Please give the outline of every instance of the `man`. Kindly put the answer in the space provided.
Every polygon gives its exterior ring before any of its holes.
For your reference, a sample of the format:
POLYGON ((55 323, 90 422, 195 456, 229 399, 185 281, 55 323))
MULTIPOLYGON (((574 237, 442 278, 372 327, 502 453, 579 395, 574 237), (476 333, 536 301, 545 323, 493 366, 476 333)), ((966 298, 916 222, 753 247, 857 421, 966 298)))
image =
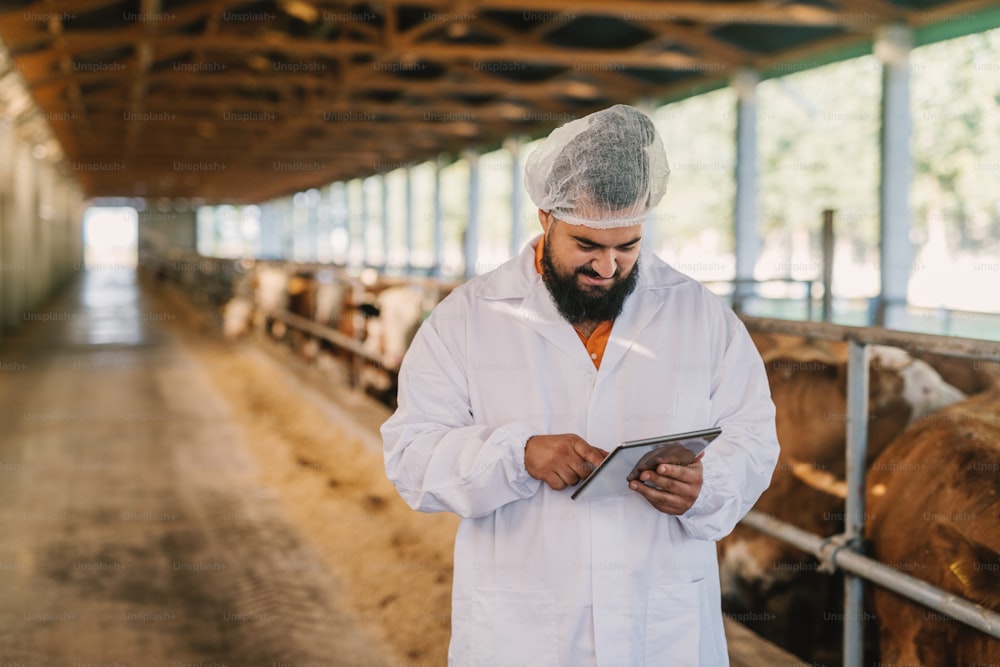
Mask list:
POLYGON ((455 545, 450 665, 606 666, 725 665, 728 661, 723 630, 715 543, 747 512, 768 483, 778 455, 773 410, 762 362, 740 320, 706 289, 640 248, 644 220, 663 195, 669 171, 662 145, 651 121, 633 107, 618 105, 557 128, 527 159, 525 185, 538 208, 543 234, 512 261, 455 289, 430 315, 411 344, 401 368, 398 411, 382 426, 387 474, 405 500, 418 511, 451 511, 462 517, 455 545), (631 484, 632 494, 589 501, 571 500, 572 488, 620 441, 700 429, 714 425, 723 431, 699 460, 687 466, 662 465, 631 484))

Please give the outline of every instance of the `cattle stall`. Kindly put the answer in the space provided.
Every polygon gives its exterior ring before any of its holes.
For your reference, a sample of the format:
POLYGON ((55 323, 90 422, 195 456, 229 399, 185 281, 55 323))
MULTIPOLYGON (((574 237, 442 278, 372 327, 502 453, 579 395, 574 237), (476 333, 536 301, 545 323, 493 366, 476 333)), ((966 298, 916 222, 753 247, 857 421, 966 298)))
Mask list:
POLYGON ((402 355, 417 327, 434 306, 455 287, 457 281, 380 274, 371 269, 356 270, 340 265, 273 260, 213 258, 175 250, 162 257, 144 256, 143 268, 156 279, 169 281, 181 287, 190 298, 206 308, 207 316, 231 340, 252 332, 287 343, 309 361, 331 358, 342 362, 349 386, 360 387, 385 404, 394 406, 397 375, 402 355))
MULTIPOLYGON (((790 544, 817 558, 830 573, 838 568, 845 574, 844 599, 843 664, 861 665, 864 636, 863 581, 885 587, 995 637, 1000 637, 1000 616, 984 607, 893 569, 866 556, 860 547, 864 530, 864 497, 867 453, 868 375, 867 371, 870 345, 888 345, 906 350, 943 354, 966 359, 1000 363, 1000 343, 968 339, 818 323, 768 319, 741 315, 750 332, 794 336, 848 344, 846 480, 845 532, 835 535, 816 535, 754 509, 744 520, 743 524, 790 544)), ((383 350, 366 343, 366 323, 373 313, 358 314, 374 306, 378 291, 411 284, 435 290, 435 297, 426 303, 427 310, 455 285, 423 279, 367 275, 363 277, 342 267, 266 261, 213 260, 175 257, 158 274, 182 285, 191 296, 214 308, 224 318, 220 304, 250 298, 256 318, 254 328, 268 338, 282 340, 301 352, 304 343, 322 341, 347 365, 351 386, 359 387, 362 370, 379 372, 390 380, 378 397, 392 405, 398 361, 388 362, 383 350), (336 314, 317 317, 316 288, 325 271, 327 284, 335 283, 352 286, 353 299, 343 300, 353 311, 337 310, 336 314), (265 269, 284 276, 281 298, 265 306, 253 285, 265 269), (199 298, 195 292, 200 282, 191 279, 190 273, 204 274, 209 265, 209 293, 199 298)))
POLYGON ((837 567, 845 573, 844 596, 843 665, 853 667, 863 664, 864 618, 864 581, 871 582, 996 638, 1000 638, 1000 615, 984 606, 905 574, 864 555, 862 545, 866 518, 865 505, 868 410, 868 354, 871 345, 888 345, 909 351, 932 353, 989 363, 1000 363, 1000 342, 895 331, 876 327, 852 327, 822 323, 775 320, 741 315, 750 332, 788 335, 828 341, 848 342, 846 477, 845 532, 830 537, 818 536, 753 509, 744 519, 743 523, 813 555, 831 571, 837 567))

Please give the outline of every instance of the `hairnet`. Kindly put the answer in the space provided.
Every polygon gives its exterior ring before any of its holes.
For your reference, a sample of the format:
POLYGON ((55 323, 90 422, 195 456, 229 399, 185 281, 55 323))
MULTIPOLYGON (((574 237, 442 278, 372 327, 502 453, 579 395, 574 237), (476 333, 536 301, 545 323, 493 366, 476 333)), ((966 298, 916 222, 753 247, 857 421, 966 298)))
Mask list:
POLYGON ((627 105, 617 105, 572 121, 552 131, 527 158, 525 166, 525 186, 533 202, 539 209, 551 212, 556 218, 570 223, 601 229, 626 226, 643 223, 649 210, 657 205, 663 196, 670 171, 662 142, 651 120, 639 110, 627 105))

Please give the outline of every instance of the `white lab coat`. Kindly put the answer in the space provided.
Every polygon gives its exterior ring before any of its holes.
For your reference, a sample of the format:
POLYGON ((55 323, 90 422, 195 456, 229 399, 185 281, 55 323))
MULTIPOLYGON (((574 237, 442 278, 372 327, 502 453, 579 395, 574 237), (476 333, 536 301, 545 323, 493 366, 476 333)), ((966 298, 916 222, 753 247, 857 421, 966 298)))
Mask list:
POLYGON ((455 544, 450 664, 461 667, 493 665, 630 667, 728 664, 722 618, 715 541, 727 535, 767 486, 778 455, 773 405, 761 360, 739 318, 708 290, 649 253, 642 254, 638 284, 615 323, 598 371, 571 325, 560 316, 534 265, 535 240, 518 256, 492 272, 469 280, 440 303, 420 328, 401 365, 398 410, 382 427, 386 472, 410 507, 424 512, 449 511, 462 517, 455 544), (724 430, 704 455, 704 483, 696 504, 680 518, 656 512, 639 494, 581 502, 571 500, 572 487, 558 492, 526 474, 524 443, 533 434, 575 433, 608 451, 619 441, 705 428, 714 424, 724 430))

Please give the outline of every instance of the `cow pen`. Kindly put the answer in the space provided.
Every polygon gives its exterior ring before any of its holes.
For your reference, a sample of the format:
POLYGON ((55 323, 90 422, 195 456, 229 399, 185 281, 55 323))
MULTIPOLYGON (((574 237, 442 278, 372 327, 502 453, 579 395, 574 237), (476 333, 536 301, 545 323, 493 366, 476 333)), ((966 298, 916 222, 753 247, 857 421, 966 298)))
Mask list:
MULTIPOLYGON (((767 334, 776 333, 848 344, 846 478, 845 529, 843 533, 826 537, 813 534, 762 512, 751 510, 741 523, 811 554, 821 562, 823 571, 831 573, 837 568, 844 572, 843 663, 846 667, 858 667, 863 664, 864 628, 863 582, 868 581, 923 605, 994 637, 1000 638, 1000 614, 889 567, 865 555, 861 547, 864 529, 868 412, 868 351, 870 345, 887 345, 913 352, 935 353, 972 360, 1000 362, 1000 342, 892 330, 879 327, 854 327, 821 322, 772 319, 739 314, 749 331, 767 334)), ((175 282, 203 304, 219 305, 228 290, 218 282, 226 282, 239 273, 238 260, 180 261, 175 257, 161 276, 175 282), (207 265, 210 269, 200 282, 184 275, 193 272, 204 274, 207 265)), ((380 354, 364 348, 359 341, 330 327, 282 309, 268 314, 275 320, 315 338, 324 340, 353 359, 353 363, 370 364, 391 374, 399 370, 385 364, 380 354)), ((318 268, 322 265, 297 264, 296 269, 318 268)))
MULTIPOLYGON (((816 322, 789 321, 740 315, 748 329, 755 332, 794 335, 831 341, 846 341, 849 346, 848 368, 846 474, 847 489, 844 533, 828 537, 818 536, 752 509, 742 523, 812 554, 832 573, 838 567, 845 573, 844 598, 843 666, 860 667, 863 663, 864 627, 864 604, 863 581, 869 581, 942 613, 994 637, 1000 638, 1000 614, 913 577, 895 570, 865 555, 860 548, 864 529, 868 398, 868 350, 870 345, 889 345, 911 351, 930 352, 968 359, 1000 362, 1000 342, 896 331, 877 327, 855 327, 816 322)), ((362 349, 356 342, 329 328, 287 312, 281 312, 276 315, 287 325, 323 339, 389 371, 378 357, 362 349)))
POLYGON ((794 335, 830 341, 846 341, 849 346, 847 388, 846 496, 845 531, 839 535, 820 537, 752 509, 742 523, 814 555, 831 572, 838 567, 845 572, 844 595, 843 666, 858 667, 863 664, 864 616, 863 581, 869 581, 947 615, 996 638, 1000 638, 1000 614, 898 571, 864 555, 860 549, 864 529, 868 399, 868 350, 870 345, 889 345, 911 351, 931 352, 974 360, 1000 361, 1000 342, 893 331, 878 327, 853 327, 824 323, 778 320, 740 315, 748 329, 755 332, 794 335))

